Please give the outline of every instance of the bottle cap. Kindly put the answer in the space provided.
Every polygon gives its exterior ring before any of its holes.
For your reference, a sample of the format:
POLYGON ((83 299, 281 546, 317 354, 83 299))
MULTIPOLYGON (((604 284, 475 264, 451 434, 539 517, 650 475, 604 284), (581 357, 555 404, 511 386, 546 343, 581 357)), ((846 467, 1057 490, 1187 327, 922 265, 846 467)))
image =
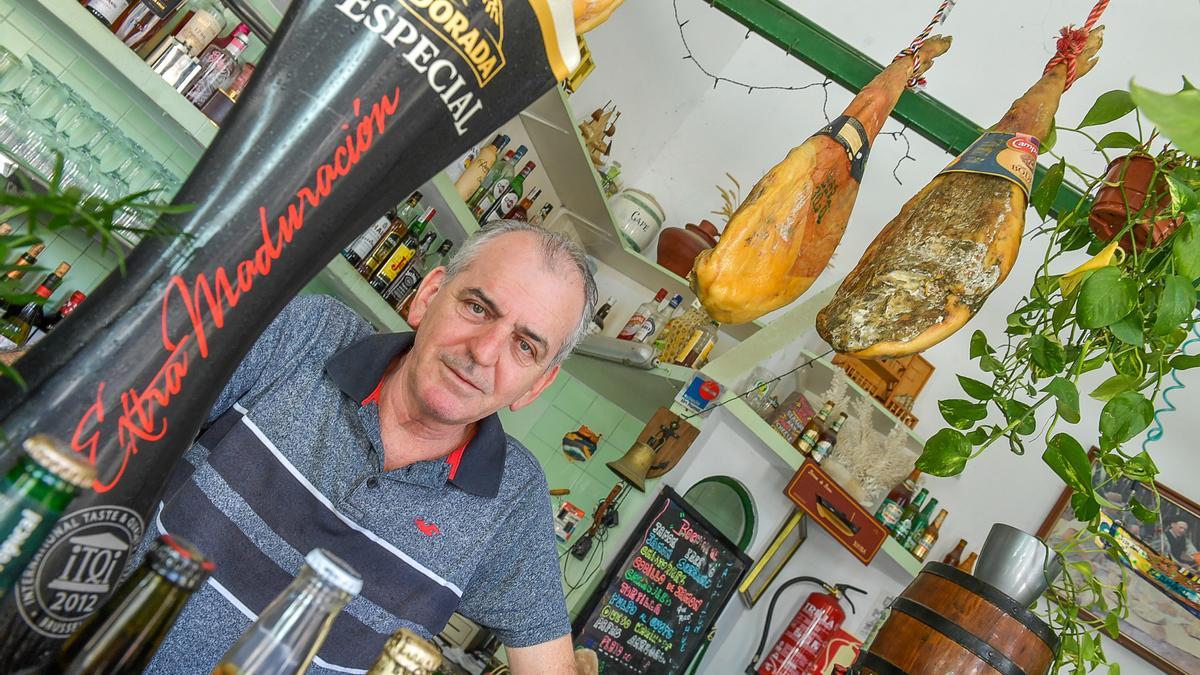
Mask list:
POLYGON ((23 447, 28 456, 35 462, 56 476, 80 488, 88 487, 95 481, 96 475, 95 468, 79 456, 66 449, 62 443, 53 437, 45 434, 36 434, 24 440, 23 447))
POLYGON ((198 551, 189 541, 165 533, 152 544, 147 554, 146 563, 152 571, 161 576, 174 585, 191 592, 199 587, 215 569, 215 563, 198 551))
POLYGON ((324 549, 314 549, 305 556, 305 563, 321 578, 332 585, 354 596, 359 594, 363 585, 362 579, 354 569, 330 552, 324 549))
POLYGON ((440 652, 430 643, 409 630, 401 628, 388 639, 380 656, 370 672, 387 673, 402 673, 414 675, 431 675, 440 668, 442 657, 440 652))

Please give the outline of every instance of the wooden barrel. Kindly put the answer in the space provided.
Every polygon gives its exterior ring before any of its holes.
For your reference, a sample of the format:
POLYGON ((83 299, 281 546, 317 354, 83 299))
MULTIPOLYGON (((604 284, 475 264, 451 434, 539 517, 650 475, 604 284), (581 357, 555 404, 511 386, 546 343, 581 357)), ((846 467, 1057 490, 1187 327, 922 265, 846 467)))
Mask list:
POLYGON ((879 675, 973 675, 1044 675, 1052 664, 1058 648, 1058 638, 1045 623, 1025 607, 992 586, 949 565, 931 562, 892 604, 889 615, 871 644, 862 651, 850 672, 879 675))

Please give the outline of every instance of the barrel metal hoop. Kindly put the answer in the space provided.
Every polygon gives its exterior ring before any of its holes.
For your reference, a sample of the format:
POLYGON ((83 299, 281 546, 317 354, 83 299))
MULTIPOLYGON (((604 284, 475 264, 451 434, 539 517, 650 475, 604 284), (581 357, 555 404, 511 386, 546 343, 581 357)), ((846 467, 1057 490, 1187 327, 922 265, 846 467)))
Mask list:
POLYGON ((989 644, 926 606, 904 597, 898 597, 893 601, 892 610, 905 614, 939 632, 974 654, 993 668, 1004 675, 1027 675, 1023 669, 989 644))
POLYGON ((885 658, 869 651, 861 651, 859 657, 851 668, 850 673, 862 674, 864 669, 876 675, 909 675, 909 673, 893 664, 885 658))
POLYGON ((1050 648, 1053 654, 1058 655, 1060 640, 1047 624, 1029 609, 998 589, 974 576, 943 563, 930 562, 924 567, 922 572, 943 578, 981 597, 1018 621, 1050 648))

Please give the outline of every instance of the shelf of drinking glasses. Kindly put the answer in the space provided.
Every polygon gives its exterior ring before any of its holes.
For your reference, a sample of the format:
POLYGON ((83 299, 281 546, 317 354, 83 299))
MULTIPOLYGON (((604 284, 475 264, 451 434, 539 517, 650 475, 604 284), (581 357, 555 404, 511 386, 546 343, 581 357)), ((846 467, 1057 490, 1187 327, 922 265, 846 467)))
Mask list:
POLYGON ((139 107, 145 111, 157 111, 161 117, 202 148, 207 147, 217 132, 216 125, 159 76, 138 55, 123 44, 99 21, 77 2, 60 0, 15 0, 34 14, 52 31, 61 36, 66 36, 84 58, 139 107))

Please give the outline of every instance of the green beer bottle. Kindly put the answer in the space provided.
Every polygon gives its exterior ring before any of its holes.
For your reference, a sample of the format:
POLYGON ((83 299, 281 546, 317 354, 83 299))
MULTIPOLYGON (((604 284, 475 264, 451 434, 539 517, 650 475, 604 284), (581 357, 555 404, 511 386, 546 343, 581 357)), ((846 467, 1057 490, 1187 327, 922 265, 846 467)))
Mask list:
POLYGON ((215 565, 185 540, 164 534, 152 544, 143 563, 130 578, 64 645, 53 661, 41 672, 45 675, 113 675, 142 672, 148 665, 191 595, 214 570, 215 565))
POLYGON ((25 439, 23 446, 25 452, 0 483, 0 594, 6 594, 80 488, 91 486, 95 478, 95 468, 48 435, 38 434, 25 439))

